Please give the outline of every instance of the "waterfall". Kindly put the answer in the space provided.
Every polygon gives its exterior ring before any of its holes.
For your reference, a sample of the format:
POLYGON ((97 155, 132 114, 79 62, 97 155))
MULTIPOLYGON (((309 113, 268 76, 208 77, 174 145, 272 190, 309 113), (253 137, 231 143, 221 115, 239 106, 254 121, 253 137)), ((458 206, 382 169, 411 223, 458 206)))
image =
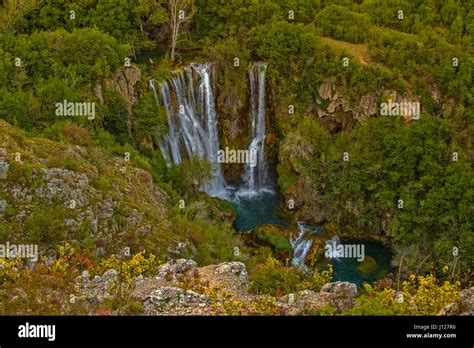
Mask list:
POLYGON ((303 223, 299 222, 298 221, 297 225, 299 233, 296 239, 289 240, 292 246, 294 251, 294 255, 291 263, 294 265, 298 265, 305 266, 305 259, 307 254, 311 248, 313 241, 310 239, 306 239, 305 236, 308 231, 308 226, 303 223))
POLYGON ((215 96, 212 87, 212 63, 193 63, 181 71, 173 74, 172 78, 159 83, 159 92, 154 81, 150 79, 150 87, 159 103, 159 93, 167 114, 168 126, 168 134, 164 136, 159 145, 163 156, 169 165, 179 163, 194 156, 207 159, 213 165, 213 178, 201 189, 213 196, 217 196, 238 202, 240 196, 252 196, 262 191, 268 191, 273 193, 268 175, 269 169, 265 159, 265 152, 264 145, 266 134, 265 115, 266 63, 255 63, 249 72, 251 134, 252 138, 247 152, 256 158, 255 162, 246 163, 244 174, 244 183, 239 187, 237 192, 231 193, 232 188, 226 184, 218 158, 218 153, 220 149, 218 129, 218 122, 215 107, 215 96))
MULTIPOLYGON (((219 141, 214 96, 211 84, 212 64, 208 63, 199 64, 194 63, 168 80, 160 83, 160 90, 162 101, 167 113, 168 123, 168 133, 161 141, 160 148, 163 155, 168 164, 179 164, 184 160, 196 156, 207 159, 212 164, 213 170, 213 178, 201 189, 213 196, 221 196, 225 190, 225 183, 220 165, 217 160, 217 156, 219 148, 219 141)), ((154 82, 150 79, 150 86, 158 102, 158 97, 154 82)))
POLYGON ((259 190, 264 189, 268 184, 268 169, 265 158, 264 145, 266 135, 265 116, 265 93, 266 85, 265 81, 267 63, 255 63, 249 72, 250 90, 251 116, 251 123, 252 139, 248 149, 249 153, 255 153, 257 161, 256 165, 246 164, 244 179, 245 177, 246 188, 250 193, 254 193, 259 190))

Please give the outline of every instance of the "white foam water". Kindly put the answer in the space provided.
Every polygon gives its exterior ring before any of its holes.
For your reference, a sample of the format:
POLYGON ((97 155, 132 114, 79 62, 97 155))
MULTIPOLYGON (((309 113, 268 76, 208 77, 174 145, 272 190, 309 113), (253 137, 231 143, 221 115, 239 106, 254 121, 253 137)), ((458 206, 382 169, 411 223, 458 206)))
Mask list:
POLYGON ((305 266, 305 259, 307 254, 311 248, 313 241, 310 239, 305 238, 308 232, 310 231, 309 226, 301 222, 298 222, 297 225, 299 232, 298 236, 294 239, 290 240, 292 246, 294 251, 294 255, 291 262, 294 265, 298 265, 305 266))

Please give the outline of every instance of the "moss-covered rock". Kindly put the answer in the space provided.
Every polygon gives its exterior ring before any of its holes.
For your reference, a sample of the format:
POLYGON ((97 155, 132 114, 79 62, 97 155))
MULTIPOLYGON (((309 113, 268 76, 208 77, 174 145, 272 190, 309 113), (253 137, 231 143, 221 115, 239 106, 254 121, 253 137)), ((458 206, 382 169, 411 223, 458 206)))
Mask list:
POLYGON ((291 231, 288 230, 281 226, 269 224, 265 224, 258 227, 252 234, 254 241, 261 245, 266 245, 270 246, 272 250, 278 258, 284 260, 293 256, 293 249, 289 240, 289 236, 291 235, 291 231))
POLYGON ((363 260, 357 268, 358 271, 364 274, 370 274, 376 271, 378 267, 377 263, 374 258, 373 258, 370 256, 365 256, 364 260, 363 260))

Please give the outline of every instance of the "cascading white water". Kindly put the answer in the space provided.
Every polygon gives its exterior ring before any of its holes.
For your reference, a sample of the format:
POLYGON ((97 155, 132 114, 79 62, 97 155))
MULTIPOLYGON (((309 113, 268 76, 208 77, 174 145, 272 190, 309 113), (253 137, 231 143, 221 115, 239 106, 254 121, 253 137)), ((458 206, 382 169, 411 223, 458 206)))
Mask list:
POLYGON ((259 190, 264 189, 269 184, 268 179, 268 169, 265 157, 264 143, 266 135, 265 116, 265 107, 266 71, 267 63, 255 63, 249 72, 250 90, 252 140, 248 149, 250 153, 255 153, 257 162, 256 165, 246 164, 245 173, 244 177, 248 192, 255 193, 259 190))
MULTIPOLYGON (((221 196, 225 190, 225 181, 223 177, 221 167, 217 160, 217 156, 219 148, 219 141, 214 96, 211 84, 212 63, 199 64, 193 63, 182 72, 176 74, 176 76, 160 84, 161 97, 168 116, 168 135, 164 137, 159 145, 164 157, 169 163, 178 164, 184 160, 196 156, 207 159, 213 165, 213 178, 201 189, 213 196, 221 196)), ((150 87, 158 98, 153 80, 150 80, 150 87)))
MULTIPOLYGON (((184 160, 196 155, 200 158, 205 158, 210 161, 213 166, 213 179, 201 189, 213 196, 217 196, 238 202, 241 196, 252 196, 262 191, 269 191, 273 193, 268 175, 269 170, 265 158, 264 144, 266 135, 265 116, 266 63, 255 63, 249 71, 251 122, 251 131, 252 139, 248 149, 249 154, 255 154, 256 163, 246 163, 244 174, 244 182, 235 194, 229 192, 221 167, 217 160, 218 152, 220 148, 214 94, 212 88, 212 63, 199 64, 194 63, 168 80, 159 84, 162 103, 166 109, 168 120, 168 133, 159 144, 162 153, 168 164, 179 164, 184 160)), ((154 92, 157 103, 159 99, 154 81, 150 79, 150 89, 154 92)))
POLYGON ((304 266, 305 264, 305 259, 307 254, 311 248, 313 240, 304 238, 309 230, 308 226, 303 223, 299 222, 298 221, 297 225, 299 233, 296 239, 290 241, 293 248, 294 254, 293 258, 291 262, 293 265, 297 265, 304 266))

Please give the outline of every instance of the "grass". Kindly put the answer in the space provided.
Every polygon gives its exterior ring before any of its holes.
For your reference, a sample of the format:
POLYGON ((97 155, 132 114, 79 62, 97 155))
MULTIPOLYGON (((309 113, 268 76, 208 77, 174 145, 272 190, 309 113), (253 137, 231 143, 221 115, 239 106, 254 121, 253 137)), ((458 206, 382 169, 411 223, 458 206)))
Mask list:
POLYGON ((323 43, 327 44, 332 47, 335 51, 339 53, 345 50, 354 57, 355 57, 360 64, 365 65, 369 64, 373 64, 370 58, 370 54, 369 54, 367 44, 356 44, 350 43, 345 41, 337 40, 327 37, 322 37, 321 40, 323 43))

